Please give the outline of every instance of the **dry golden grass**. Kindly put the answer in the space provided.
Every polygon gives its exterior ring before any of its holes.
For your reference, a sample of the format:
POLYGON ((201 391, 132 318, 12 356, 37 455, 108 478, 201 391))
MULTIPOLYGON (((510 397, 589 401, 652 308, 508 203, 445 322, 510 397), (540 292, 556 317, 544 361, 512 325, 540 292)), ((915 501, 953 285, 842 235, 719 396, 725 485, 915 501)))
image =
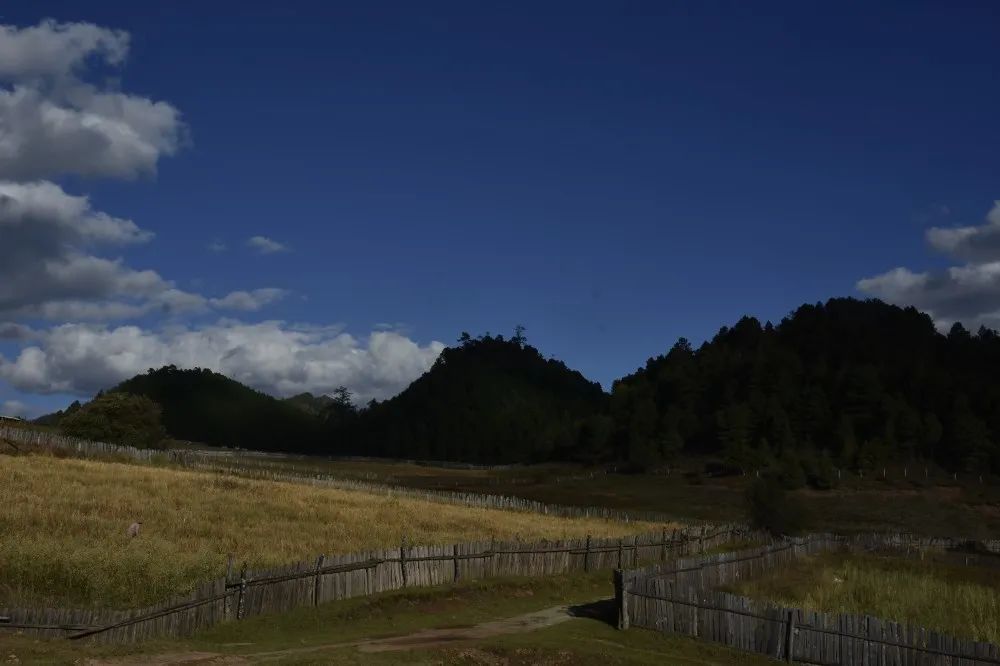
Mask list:
POLYGON ((156 602, 224 572, 228 552, 254 566, 283 564, 329 554, 397 546, 405 535, 414 544, 445 544, 491 538, 535 540, 585 536, 614 536, 656 529, 653 525, 589 519, 565 519, 534 514, 482 509, 282 482, 262 481, 154 467, 39 456, 0 457, 0 605, 85 605, 130 606, 156 602), (143 521, 141 537, 128 539, 126 528, 135 520, 143 521))

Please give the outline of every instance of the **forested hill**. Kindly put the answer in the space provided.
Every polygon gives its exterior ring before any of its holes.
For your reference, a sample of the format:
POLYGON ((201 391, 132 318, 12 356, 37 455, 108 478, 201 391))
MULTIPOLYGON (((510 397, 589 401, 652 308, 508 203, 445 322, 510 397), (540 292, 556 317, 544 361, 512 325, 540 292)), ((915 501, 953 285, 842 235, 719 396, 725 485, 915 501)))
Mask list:
POLYGON ((559 361, 547 360, 518 333, 510 339, 486 335, 475 339, 464 333, 457 346, 445 349, 432 368, 397 396, 379 404, 373 404, 335 434, 339 452, 392 457, 498 463, 537 461, 572 457, 577 444, 579 421, 587 415, 606 410, 607 397, 600 387, 559 361))
POLYGON ((131 378, 110 390, 146 396, 161 406, 163 426, 172 438, 222 446, 278 451, 322 452, 319 447, 326 445, 320 419, 291 404, 254 390, 226 376, 203 369, 183 370, 171 365, 131 378))
POLYGON ((609 442, 615 456, 649 464, 673 456, 678 450, 719 454, 733 468, 752 468, 773 461, 801 460, 807 465, 831 461, 861 468, 879 468, 884 462, 929 459, 951 468, 1000 471, 1000 340, 994 330, 982 329, 973 335, 957 324, 947 335, 938 334, 930 318, 912 308, 903 309, 875 301, 833 299, 824 304, 802 306, 775 327, 747 317, 695 350, 682 338, 666 355, 650 359, 645 367, 615 383, 610 407, 614 426, 609 442))

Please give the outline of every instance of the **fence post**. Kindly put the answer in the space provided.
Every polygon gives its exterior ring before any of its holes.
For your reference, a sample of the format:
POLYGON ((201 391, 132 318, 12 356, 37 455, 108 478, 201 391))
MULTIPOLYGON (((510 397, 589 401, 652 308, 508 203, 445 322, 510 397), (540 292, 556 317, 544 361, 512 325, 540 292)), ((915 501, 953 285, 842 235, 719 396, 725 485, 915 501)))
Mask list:
POLYGON ((453 582, 458 582, 459 578, 459 569, 458 548, 458 544, 453 544, 453 562, 454 566, 453 577, 453 582))
POLYGON ((317 559, 316 566, 316 571, 314 585, 314 605, 319 605, 320 601, 321 571, 325 562, 325 555, 321 554, 317 559))
POLYGON ((243 618, 245 610, 245 597, 247 586, 247 562, 244 560, 240 574, 240 584, 237 608, 237 620, 241 620, 243 618))
MULTIPOLYGON (((232 577, 232 571, 234 563, 234 555, 230 553, 227 560, 227 565, 225 577, 225 589, 228 593, 228 587, 232 577)), ((224 619, 229 620, 231 616, 231 596, 227 593, 224 598, 223 611, 224 619)))
POLYGON ((638 535, 634 535, 633 540, 633 565, 634 567, 638 566, 638 560, 639 562, 638 553, 638 535))
POLYGON ((787 610, 786 637, 785 655, 787 663, 793 663, 794 644, 795 624, 795 610, 787 610))
POLYGON ((661 546, 661 561, 666 561, 667 557, 667 530, 665 526, 662 531, 661 546))
POLYGON ((402 581, 402 585, 405 589, 407 587, 408 579, 406 564, 407 540, 405 535, 404 535, 401 542, 400 555, 400 565, 402 581))
POLYGON ((617 569, 622 569, 623 561, 622 563, 623 555, 623 539, 619 537, 618 542, 618 558, 617 569))
POLYGON ((625 584, 624 571, 619 568, 614 571, 613 576, 616 604, 618 611, 618 630, 627 630, 629 627, 629 618, 627 604, 627 592, 625 588, 625 584))
POLYGON ((589 573, 589 560, 591 545, 591 541, 592 537, 589 533, 586 538, 585 552, 584 557, 584 571, 589 573))

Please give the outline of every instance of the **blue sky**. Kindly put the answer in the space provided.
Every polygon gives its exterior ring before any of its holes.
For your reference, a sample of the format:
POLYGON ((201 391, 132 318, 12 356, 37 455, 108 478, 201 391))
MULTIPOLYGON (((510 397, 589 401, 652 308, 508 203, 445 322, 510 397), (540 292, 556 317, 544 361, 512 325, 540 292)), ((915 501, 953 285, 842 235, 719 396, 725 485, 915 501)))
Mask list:
MULTIPOLYGON (((251 308, 198 307, 87 317, 0 306, 0 321, 31 330, 0 341, 0 403, 15 401, 35 411, 61 405, 136 367, 156 362, 198 359, 274 393, 353 384, 359 395, 383 397, 403 387, 461 332, 509 332, 520 322, 532 343, 606 386, 684 336, 698 342, 746 313, 776 321, 800 304, 845 295, 873 295, 927 309, 943 326, 957 319, 991 325, 999 303, 992 256, 961 251, 955 243, 991 240, 993 202, 1000 197, 997 162, 1000 53, 995 32, 1000 12, 994 3, 515 3, 500 9, 473 3, 180 2, 151 9, 133 3, 35 2, 3 7, 0 23, 21 31, 47 19, 129 33, 127 54, 115 62, 96 51, 73 65, 72 76, 90 86, 168 104, 180 114, 148 170, 128 175, 74 164, 0 174, 21 184, 43 177, 71 196, 88 196, 92 209, 132 223, 153 238, 86 250, 136 271, 151 270, 177 290, 209 299, 261 289, 279 290, 251 308), (245 365, 222 363, 245 353, 240 344, 278 346, 290 330, 312 364, 246 353, 245 365), (247 244, 256 235, 281 243, 286 249, 265 254, 247 244), (243 328, 272 321, 265 343, 243 328), (189 351, 202 335, 217 341, 202 355, 189 351), (91 341, 90 355, 72 357, 82 337, 91 341), (931 227, 967 231, 930 239, 931 227), (120 341, 125 332, 146 342, 133 348, 120 341), (265 377, 251 367, 273 364, 275 372, 265 377), (121 362, 93 367, 110 353, 121 362)), ((52 87, 27 80, 22 70, 0 85, 52 87)), ((126 299, 100 292, 76 300, 126 299)), ((80 110, 69 97, 55 102, 80 110)))

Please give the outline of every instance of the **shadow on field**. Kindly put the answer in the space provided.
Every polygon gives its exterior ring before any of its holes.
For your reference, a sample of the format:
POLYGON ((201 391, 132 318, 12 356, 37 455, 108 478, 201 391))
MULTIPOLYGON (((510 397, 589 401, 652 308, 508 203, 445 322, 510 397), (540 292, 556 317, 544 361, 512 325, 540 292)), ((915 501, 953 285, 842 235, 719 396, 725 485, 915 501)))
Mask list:
POLYGON ((614 599, 610 598, 569 607, 567 613, 572 617, 577 618, 592 619, 613 626, 617 626, 617 612, 614 599))

